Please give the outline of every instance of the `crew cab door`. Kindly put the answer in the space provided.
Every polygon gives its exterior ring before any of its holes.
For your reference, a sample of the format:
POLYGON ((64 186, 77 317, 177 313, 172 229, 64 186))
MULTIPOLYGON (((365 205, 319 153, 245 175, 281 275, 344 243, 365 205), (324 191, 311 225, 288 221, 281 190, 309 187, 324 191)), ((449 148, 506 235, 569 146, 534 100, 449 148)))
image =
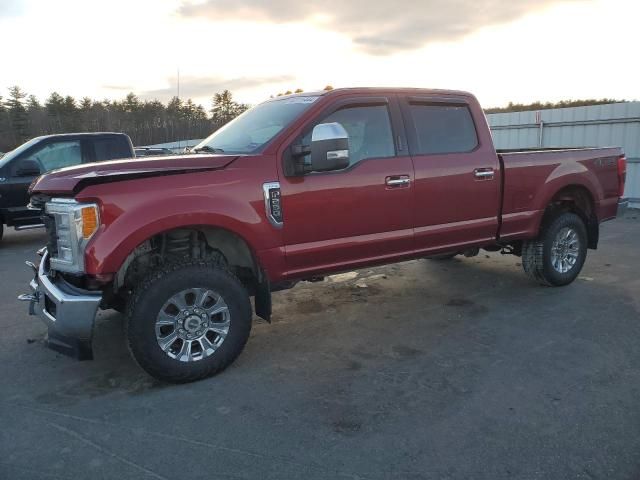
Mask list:
POLYGON ((310 145, 312 127, 322 123, 339 122, 349 135, 350 162, 346 169, 328 172, 313 172, 302 175, 281 177, 281 200, 283 220, 283 229, 288 275, 296 276, 349 268, 378 259, 388 259, 410 251, 412 247, 412 211, 413 166, 403 141, 403 125, 395 96, 367 97, 351 97, 347 100, 338 99, 304 127, 302 135, 292 145, 310 145))
POLYGON ((407 127, 407 137, 415 171, 414 206, 415 247, 418 252, 454 250, 468 246, 490 243, 497 235, 501 188, 501 175, 499 163, 483 113, 476 100, 468 97, 401 96, 401 106, 404 120, 407 127))

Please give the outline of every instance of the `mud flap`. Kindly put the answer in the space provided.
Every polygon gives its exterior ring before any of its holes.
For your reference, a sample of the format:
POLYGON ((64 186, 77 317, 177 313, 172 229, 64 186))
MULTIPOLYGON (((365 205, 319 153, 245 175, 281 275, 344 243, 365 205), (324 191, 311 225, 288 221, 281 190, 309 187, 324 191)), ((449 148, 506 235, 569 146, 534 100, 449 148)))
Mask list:
POLYGON ((57 352, 76 359, 77 360, 93 360, 93 357, 91 341, 85 341, 74 338, 67 337, 60 334, 49 328, 46 340, 47 347, 57 352))
POLYGON ((270 283, 266 275, 262 275, 262 281, 257 284, 254 300, 254 307, 256 315, 270 323, 271 323, 272 305, 272 301, 270 283))

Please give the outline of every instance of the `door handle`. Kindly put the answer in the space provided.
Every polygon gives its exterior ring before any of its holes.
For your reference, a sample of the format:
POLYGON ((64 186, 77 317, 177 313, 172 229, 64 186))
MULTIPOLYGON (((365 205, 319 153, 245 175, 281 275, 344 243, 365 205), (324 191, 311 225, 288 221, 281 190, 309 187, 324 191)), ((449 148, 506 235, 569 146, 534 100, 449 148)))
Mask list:
POLYGON ((385 184, 389 187, 397 188, 400 187, 405 187, 410 185, 410 179, 408 175, 397 175, 395 176, 389 176, 385 178, 385 184))
POLYGON ((495 173, 494 169, 489 167, 490 168, 478 168, 474 170, 474 177, 479 180, 490 180, 494 178, 495 173))

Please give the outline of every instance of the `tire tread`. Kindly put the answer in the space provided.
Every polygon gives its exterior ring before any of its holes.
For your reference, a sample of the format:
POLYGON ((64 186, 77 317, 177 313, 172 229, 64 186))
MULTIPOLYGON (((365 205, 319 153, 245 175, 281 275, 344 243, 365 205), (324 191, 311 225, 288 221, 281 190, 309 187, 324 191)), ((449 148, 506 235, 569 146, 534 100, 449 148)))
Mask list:
POLYGON ((545 264, 545 247, 554 240, 551 235, 555 230, 565 224, 573 222, 582 226, 582 231, 581 240, 584 244, 584 257, 578 260, 580 264, 575 275, 568 283, 571 283, 580 272, 586 258, 586 227, 582 219, 577 215, 569 211, 558 211, 544 222, 539 235, 536 239, 525 241, 522 247, 522 266, 526 274, 541 285, 546 286, 559 286, 566 285, 567 281, 562 281, 555 279, 548 273, 545 264))
POLYGON ((206 269, 214 269, 228 277, 229 281, 235 283, 246 293, 245 312, 251 322, 252 311, 248 294, 245 288, 236 276, 228 269, 223 257, 219 254, 212 258, 193 260, 187 259, 165 263, 150 271, 141 283, 135 288, 128 301, 125 316, 125 322, 126 342, 129 352, 139 367, 155 377, 173 383, 186 383, 195 381, 218 374, 229 366, 241 353, 249 337, 250 327, 246 331, 246 335, 242 336, 240 344, 233 354, 222 358, 218 362, 209 362, 209 368, 190 372, 186 371, 180 372, 177 368, 175 372, 159 371, 153 367, 154 360, 141 349, 136 349, 133 344, 135 340, 130 330, 131 324, 135 321, 134 314, 140 301, 148 290, 154 287, 157 282, 167 276, 189 267, 198 267, 206 269))

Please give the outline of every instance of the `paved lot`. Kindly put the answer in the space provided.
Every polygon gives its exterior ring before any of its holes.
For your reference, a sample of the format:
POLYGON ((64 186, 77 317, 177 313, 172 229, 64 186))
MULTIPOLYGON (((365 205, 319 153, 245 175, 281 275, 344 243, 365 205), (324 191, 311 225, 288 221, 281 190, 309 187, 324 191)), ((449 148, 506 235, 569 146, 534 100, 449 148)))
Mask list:
POLYGON ((640 479, 640 214, 603 225, 601 249, 590 254, 580 279, 567 288, 553 289, 533 285, 524 275, 516 257, 493 255, 445 262, 419 261, 361 271, 356 279, 303 285, 275 295, 275 320, 271 326, 257 321, 245 352, 231 368, 218 377, 190 385, 168 386, 156 383, 135 367, 124 346, 121 315, 104 311, 98 323, 94 362, 76 362, 42 347, 44 328, 14 297, 25 290, 30 274, 21 264, 43 243, 42 232, 9 232, 0 248, 0 296, 2 307, 0 345, 0 479, 54 478, 71 479, 241 479, 426 478, 469 479, 640 479))

